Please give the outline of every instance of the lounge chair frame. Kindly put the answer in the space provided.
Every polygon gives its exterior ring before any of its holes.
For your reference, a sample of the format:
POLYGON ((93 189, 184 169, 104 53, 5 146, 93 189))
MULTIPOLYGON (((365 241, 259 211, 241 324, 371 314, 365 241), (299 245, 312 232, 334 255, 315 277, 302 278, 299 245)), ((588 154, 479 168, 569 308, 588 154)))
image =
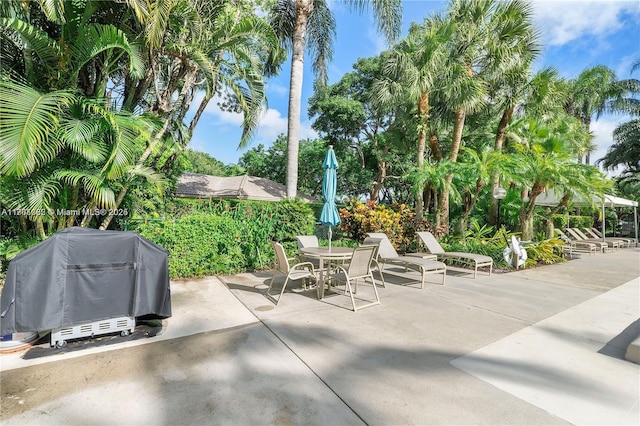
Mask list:
POLYGON ((420 288, 423 289, 426 275, 435 274, 442 274, 442 285, 444 285, 446 280, 446 264, 438 261, 424 259, 419 257, 405 256, 400 256, 391 243, 386 234, 382 233, 367 233, 367 236, 371 238, 380 239, 379 254, 379 259, 381 263, 380 271, 383 272, 385 266, 390 265, 402 266, 406 270, 411 269, 420 273, 421 277, 420 284, 420 288))
MULTIPOLYGON (((626 246, 628 248, 635 246, 635 239, 631 238, 621 237, 610 237, 606 236, 605 240, 620 241, 620 247, 623 248, 626 246)), ((602 234, 597 229, 593 228, 588 228, 583 228, 585 234, 591 238, 597 239, 601 239, 603 238, 602 234)))
POLYGON ((559 229, 554 229, 554 231, 560 239, 566 243, 571 245, 571 251, 577 253, 588 253, 589 255, 596 254, 598 247, 592 243, 574 239, 569 237, 565 234, 559 229))
POLYGON ((439 260, 447 260, 469 266, 473 269, 474 273, 473 277, 476 278, 477 276, 478 269, 482 267, 489 267, 489 276, 491 276, 493 263, 493 259, 489 256, 480 254, 464 252, 449 252, 445 251, 433 235, 433 234, 427 231, 420 232, 416 232, 419 242, 431 253, 437 255, 439 260))
POLYGON ((594 244, 599 248, 601 252, 606 253, 610 251, 610 247, 612 249, 618 248, 619 244, 611 242, 605 242, 600 239, 590 239, 588 238, 578 230, 574 228, 566 228, 566 230, 571 236, 575 241, 589 242, 594 244))

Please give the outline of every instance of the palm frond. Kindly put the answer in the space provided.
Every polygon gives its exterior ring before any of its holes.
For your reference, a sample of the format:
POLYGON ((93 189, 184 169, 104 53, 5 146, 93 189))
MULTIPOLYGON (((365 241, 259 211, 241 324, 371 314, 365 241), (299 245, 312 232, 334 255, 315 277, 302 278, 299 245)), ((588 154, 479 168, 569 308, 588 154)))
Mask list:
POLYGON ((60 121, 61 110, 73 101, 75 95, 68 91, 54 91, 44 95, 25 85, 10 80, 0 81, 0 132, 2 139, 0 146, 0 173, 21 176, 26 176, 36 168, 52 160, 62 147, 62 142, 54 137, 60 121))
POLYGON ((61 54, 61 49, 57 42, 49 37, 47 33, 25 22, 15 18, 2 18, 0 21, 0 27, 6 29, 13 29, 29 44, 34 54, 41 59, 44 64, 49 67, 56 66, 57 59, 61 54))
POLYGON ((59 21, 60 22, 65 22, 65 16, 64 12, 65 8, 65 0, 40 0, 40 7, 43 12, 48 19, 53 22, 59 21))
POLYGON ((97 207, 104 208, 111 208, 115 207, 115 196, 113 191, 104 177, 100 172, 94 172, 87 170, 72 170, 65 169, 59 170, 54 173, 55 178, 65 182, 70 185, 75 186, 80 185, 93 201, 95 201, 97 207))
POLYGON ((77 80, 79 72, 89 61, 93 59, 101 52, 112 49, 120 49, 127 53, 129 58, 129 72, 132 77, 139 78, 143 76, 145 71, 143 62, 137 48, 129 42, 126 34, 122 31, 112 25, 106 25, 92 24, 87 27, 79 34, 78 39, 73 45, 72 49, 74 53, 74 66, 72 78, 72 82, 77 80))
POLYGON ((327 81, 327 64, 331 62, 333 58, 333 44, 336 34, 336 25, 335 20, 325 0, 313 0, 314 6, 311 14, 308 19, 307 34, 307 46, 312 58, 312 68, 316 77, 316 82, 325 85, 327 81))

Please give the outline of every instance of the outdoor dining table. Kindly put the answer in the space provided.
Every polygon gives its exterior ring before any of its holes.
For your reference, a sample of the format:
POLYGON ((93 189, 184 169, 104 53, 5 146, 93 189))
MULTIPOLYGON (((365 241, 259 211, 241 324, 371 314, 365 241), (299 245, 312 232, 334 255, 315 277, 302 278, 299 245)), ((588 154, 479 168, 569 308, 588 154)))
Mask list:
POLYGON ((353 248, 339 247, 308 247, 304 248, 300 248, 300 251, 305 257, 313 259, 318 259, 320 263, 318 294, 318 298, 321 299, 324 297, 324 290, 326 277, 324 276, 325 262, 329 263, 332 261, 342 261, 351 259, 353 255, 353 248))

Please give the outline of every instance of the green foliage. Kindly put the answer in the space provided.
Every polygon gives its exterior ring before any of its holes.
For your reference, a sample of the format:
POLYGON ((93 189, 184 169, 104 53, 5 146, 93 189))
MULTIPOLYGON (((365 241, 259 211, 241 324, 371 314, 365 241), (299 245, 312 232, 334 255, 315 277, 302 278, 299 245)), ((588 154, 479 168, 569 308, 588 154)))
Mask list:
POLYGON ((192 215, 180 219, 174 222, 170 221, 161 223, 155 222, 150 222, 142 226, 139 231, 145 237, 165 248, 169 251, 169 269, 171 278, 181 277, 200 276, 229 272, 240 272, 245 261, 241 246, 241 230, 239 224, 229 217, 202 215, 192 215))
POLYGON ((553 238, 551 239, 546 239, 525 245, 525 248, 527 252, 527 257, 526 266, 533 266, 537 264, 552 264, 566 261, 562 248, 565 243, 561 240, 557 238, 553 238))
POLYGON ((573 216, 569 216, 569 228, 579 228, 581 229, 587 227, 593 227, 594 220, 592 216, 575 216, 571 215, 573 216))
POLYGON ((183 170, 195 173, 217 176, 229 176, 229 170, 223 163, 210 155, 204 152, 195 151, 187 148, 182 154, 186 160, 186 164, 183 170))
POLYGON ((37 244, 41 241, 39 238, 30 236, 26 234, 17 237, 0 239, 0 284, 1 286, 4 282, 5 275, 10 261, 17 255, 23 251, 37 244))
POLYGON ((487 226, 481 226, 476 222, 472 222, 470 229, 465 231, 461 236, 449 236, 440 241, 441 244, 445 251, 451 251, 468 252, 486 255, 492 257, 496 266, 501 265, 505 267, 506 263, 503 258, 503 251, 507 246, 512 234, 508 232, 504 227, 495 232, 493 227, 487 226))
POLYGON ((407 206, 403 204, 388 206, 370 201, 364 203, 352 200, 348 202, 344 208, 339 209, 341 220, 340 228, 348 238, 361 242, 369 232, 384 232, 395 247, 401 252, 407 252, 415 249, 415 231, 434 231, 426 219, 419 222, 415 219, 415 213, 407 206))
POLYGON ((567 215, 561 214, 554 214, 556 215, 552 215, 552 219, 554 228, 562 230, 566 229, 568 224, 567 215))
POLYGON ((309 205, 299 200, 286 200, 279 203, 227 200, 190 200, 177 203, 182 214, 173 221, 165 220, 149 221, 138 224, 137 229, 142 235, 169 250, 170 273, 172 278, 235 273, 243 271, 268 268, 273 265, 274 256, 269 240, 281 241, 288 253, 294 253, 297 249, 295 239, 296 235, 308 235, 313 233, 315 218, 309 205))
MULTIPOLYGON (((480 226, 474 223, 470 230, 466 231, 462 236, 448 236, 440 242, 443 247, 446 251, 452 251, 469 252, 486 255, 492 257, 497 268, 511 268, 504 259, 503 254, 504 249, 510 245, 512 233, 503 228, 494 233, 494 227, 486 226, 480 226)), ((551 264, 565 261, 562 249, 564 244, 561 240, 554 238, 526 244, 524 246, 527 251, 527 260, 525 266, 531 267, 537 264, 551 264)))

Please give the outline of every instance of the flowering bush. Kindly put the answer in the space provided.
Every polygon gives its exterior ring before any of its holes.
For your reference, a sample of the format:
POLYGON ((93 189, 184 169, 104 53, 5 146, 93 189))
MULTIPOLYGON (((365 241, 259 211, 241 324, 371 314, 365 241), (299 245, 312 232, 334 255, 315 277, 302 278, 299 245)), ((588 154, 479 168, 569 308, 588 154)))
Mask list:
POLYGON ((396 204, 389 206, 379 204, 373 201, 368 201, 364 203, 357 201, 349 201, 344 208, 339 210, 342 222, 339 227, 348 237, 361 242, 369 232, 384 232, 397 250, 401 252, 414 251, 416 247, 416 231, 434 231, 426 219, 418 222, 415 218, 415 212, 405 204, 396 204))

